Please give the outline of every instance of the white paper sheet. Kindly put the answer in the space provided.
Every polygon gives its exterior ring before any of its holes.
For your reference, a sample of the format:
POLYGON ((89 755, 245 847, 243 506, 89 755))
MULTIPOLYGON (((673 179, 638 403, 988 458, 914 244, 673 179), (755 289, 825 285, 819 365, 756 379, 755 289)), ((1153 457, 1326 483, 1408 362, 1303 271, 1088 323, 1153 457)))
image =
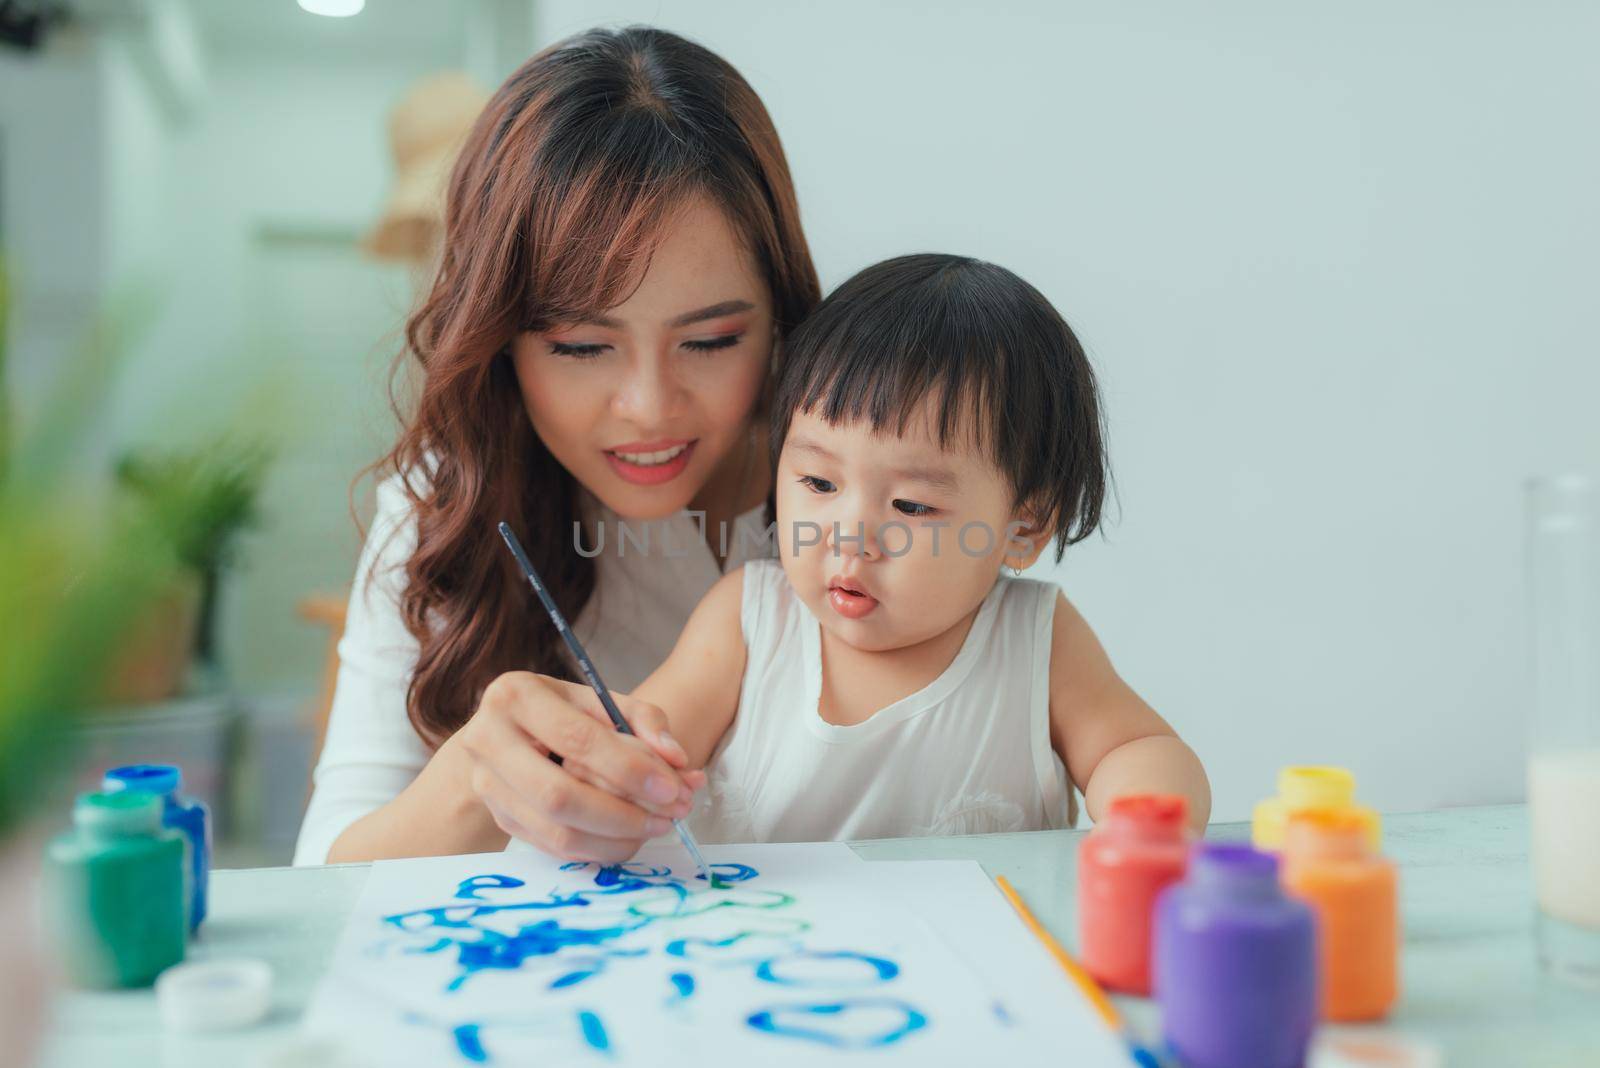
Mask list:
POLYGON ((877 861, 867 864, 865 875, 878 883, 878 893, 886 898, 904 894, 907 886, 917 887, 909 899, 920 919, 929 924, 978 978, 1008 1020, 1022 1031, 1051 1031, 1070 1044, 1072 1066, 1127 1066, 1131 1060, 1122 1039, 1105 1027, 1094 1008, 1037 941, 977 862, 967 860, 877 861))
POLYGON ((758 1062, 764 1068, 843 1061, 865 1064, 969 1064, 998 1057, 1056 1061, 1069 1049, 1075 1065, 1127 1065, 1100 1054, 1109 1037, 1090 1015, 1067 1013, 1045 1021, 1018 990, 996 992, 993 978, 1021 953, 1007 931, 995 955, 971 938, 952 948, 939 926, 995 931, 1010 909, 997 892, 975 896, 972 877, 940 864, 937 878, 916 878, 917 863, 870 864, 839 844, 712 846, 705 852, 725 886, 708 889, 676 846, 661 841, 621 868, 561 864, 531 852, 384 862, 375 865, 305 1019, 312 1032, 335 1035, 376 1064, 694 1064, 758 1062), (899 869, 901 880, 884 878, 881 868, 899 869))

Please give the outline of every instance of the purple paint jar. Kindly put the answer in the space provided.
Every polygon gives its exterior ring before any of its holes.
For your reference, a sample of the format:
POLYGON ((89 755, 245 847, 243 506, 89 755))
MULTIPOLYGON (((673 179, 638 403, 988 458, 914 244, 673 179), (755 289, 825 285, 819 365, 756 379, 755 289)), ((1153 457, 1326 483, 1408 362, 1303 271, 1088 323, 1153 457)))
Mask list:
POLYGON ((1314 920, 1308 905, 1284 895, 1279 883, 1277 858, 1241 844, 1206 843, 1193 850, 1186 880, 1165 889, 1157 901, 1154 924, 1153 980, 1167 1044, 1187 1068, 1300 1068, 1304 1061, 1317 1013, 1317 980, 1314 920))

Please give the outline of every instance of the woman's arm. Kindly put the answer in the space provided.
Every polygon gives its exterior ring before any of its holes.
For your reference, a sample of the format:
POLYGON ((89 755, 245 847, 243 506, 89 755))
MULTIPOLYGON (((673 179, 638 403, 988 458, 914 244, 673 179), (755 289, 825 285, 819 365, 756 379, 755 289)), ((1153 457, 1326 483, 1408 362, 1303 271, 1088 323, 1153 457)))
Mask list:
POLYGON ((648 743, 616 733, 589 688, 521 672, 504 674, 488 686, 472 719, 434 752, 420 740, 406 714, 406 688, 418 651, 399 614, 403 566, 416 542, 407 499, 395 478, 380 486, 378 515, 361 558, 340 649, 340 667, 327 738, 316 774, 316 787, 296 846, 296 865, 499 850, 512 833, 549 852, 574 859, 623 860, 675 815, 686 814, 702 776, 679 771, 688 763, 681 749, 660 734, 666 723, 660 711, 623 695, 615 695, 624 714, 648 743), (549 753, 563 754, 566 766, 551 761, 549 753))
POLYGON ((498 851, 505 847, 508 837, 469 786, 470 765, 462 759, 448 740, 403 788, 347 825, 326 852, 325 863, 346 863, 419 856, 429 856, 498 851))
POLYGON ((324 864, 336 840, 355 822, 394 799, 411 785, 433 756, 406 716, 406 687, 417 656, 417 644, 404 625, 398 608, 406 561, 416 544, 408 500, 397 475, 378 484, 376 513, 359 560, 338 649, 338 674, 326 734, 314 776, 315 786, 299 835, 294 860, 295 864, 324 864))
POLYGON ((705 783, 699 772, 679 773, 688 760, 666 733, 662 711, 624 694, 611 695, 639 736, 618 734, 590 688, 525 672, 510 672, 491 682, 471 720, 440 747, 415 779, 395 797, 348 826, 327 856, 332 863, 385 858, 496 851, 514 836, 556 856, 609 863, 627 859, 646 840, 669 831, 671 819, 688 815, 694 790, 705 783), (560 765, 549 757, 561 753, 560 765))
POLYGON ((1190 824, 1201 829, 1210 817, 1210 786, 1198 757, 1154 710, 1140 698, 1116 672, 1090 626, 1058 590, 1054 617, 1050 680, 1051 743, 1083 793, 1090 818, 1100 820, 1110 799, 1125 794, 1160 792, 1187 797, 1190 824))

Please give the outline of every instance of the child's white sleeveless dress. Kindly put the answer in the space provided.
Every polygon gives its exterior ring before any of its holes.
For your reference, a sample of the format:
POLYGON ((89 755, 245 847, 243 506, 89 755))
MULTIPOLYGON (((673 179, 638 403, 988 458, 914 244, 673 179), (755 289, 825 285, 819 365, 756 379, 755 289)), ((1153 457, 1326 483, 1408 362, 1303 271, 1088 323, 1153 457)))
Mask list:
POLYGON ((744 566, 741 624, 748 655, 736 718, 708 765, 709 791, 689 822, 696 835, 709 842, 816 841, 997 832, 1061 828, 1075 822, 1075 806, 1062 763, 1050 746, 1048 713, 1052 623, 1058 587, 1048 583, 1002 575, 983 601, 963 645, 947 669, 928 685, 853 726, 830 725, 817 714, 821 682, 820 623, 794 592, 777 560, 756 560, 744 566))

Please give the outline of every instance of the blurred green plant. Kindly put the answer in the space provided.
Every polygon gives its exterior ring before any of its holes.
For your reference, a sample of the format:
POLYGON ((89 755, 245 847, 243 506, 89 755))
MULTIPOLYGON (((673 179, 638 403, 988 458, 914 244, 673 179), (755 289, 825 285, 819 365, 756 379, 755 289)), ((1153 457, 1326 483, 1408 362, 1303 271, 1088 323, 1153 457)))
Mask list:
MULTIPOLYGON (((136 299, 115 304, 95 319, 86 341, 62 369, 31 420, 14 419, 0 465, 0 642, 0 840, 4 839, 42 803, 54 798, 73 733, 101 688, 106 670, 131 624, 154 598, 168 588, 182 567, 165 528, 182 520, 186 504, 176 503, 154 510, 115 509, 83 474, 74 446, 91 439, 112 380, 116 353, 138 328, 148 307, 136 299)), ((0 282, 0 367, 6 362, 8 289, 0 282)), ((9 410, 8 398, 0 397, 0 407, 9 410)))
POLYGON ((121 456, 115 469, 118 482, 132 493, 167 534, 181 562, 202 574, 227 565, 237 533, 259 522, 258 499, 271 454, 263 444, 220 439, 190 451, 174 452, 132 451, 121 456))
POLYGON ((159 452, 147 450, 125 453, 116 464, 116 479, 168 538, 179 561, 198 575, 202 583, 196 653, 209 665, 216 661, 216 607, 222 572, 232 560, 238 534, 259 522, 258 501, 272 453, 263 443, 223 437, 192 450, 159 452))
POLYGON ((10 305, 9 274, 4 261, 0 259, 0 478, 7 469, 10 449, 12 416, 10 392, 8 386, 8 367, 7 358, 10 321, 9 317, 10 305))

